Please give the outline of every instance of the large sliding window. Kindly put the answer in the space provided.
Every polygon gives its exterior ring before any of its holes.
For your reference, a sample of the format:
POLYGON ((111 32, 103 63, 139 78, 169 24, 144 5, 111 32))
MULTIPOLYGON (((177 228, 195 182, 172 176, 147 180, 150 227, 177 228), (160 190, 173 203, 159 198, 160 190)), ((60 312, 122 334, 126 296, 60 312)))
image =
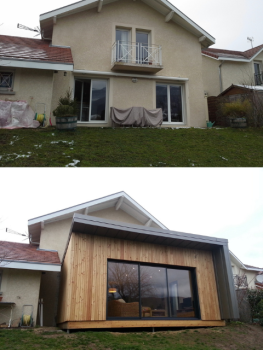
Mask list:
POLYGON ((163 123, 184 123, 183 113, 182 90, 182 85, 178 85, 156 84, 156 108, 162 108, 163 114, 163 123))
POLYGON ((171 318, 175 319, 188 318, 199 318, 199 312, 197 290, 195 280, 195 269, 175 268, 140 263, 136 263, 113 261, 108 261, 107 311, 107 318, 171 318))
POLYGON ((105 80, 75 79, 75 92, 74 97, 77 102, 78 106, 78 122, 106 122, 106 112, 107 90, 107 81, 105 80))

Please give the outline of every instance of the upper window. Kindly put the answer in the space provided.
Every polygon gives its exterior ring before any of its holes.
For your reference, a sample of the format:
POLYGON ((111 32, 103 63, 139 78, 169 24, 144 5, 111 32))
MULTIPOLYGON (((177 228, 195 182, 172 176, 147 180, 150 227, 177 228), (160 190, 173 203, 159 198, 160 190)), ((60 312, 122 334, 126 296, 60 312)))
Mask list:
POLYGON ((262 85, 263 83, 263 77, 262 73, 260 69, 260 63, 254 63, 255 79, 255 85, 262 85))
POLYGON ((196 289, 193 282, 194 278, 194 271, 181 268, 177 268, 167 267, 137 263, 108 261, 108 292, 107 315, 110 318, 198 318, 199 313, 197 306, 196 289))
POLYGON ((161 108, 163 112, 163 123, 184 123, 183 117, 183 113, 182 92, 182 86, 177 85, 156 84, 156 108, 161 108))
POLYGON ((7 90, 12 91, 13 89, 13 72, 7 71, 0 71, 0 90, 7 90))
POLYGON ((107 81, 105 80, 75 79, 75 93, 74 97, 78 104, 78 121, 83 122, 106 122, 106 112, 107 90, 107 81))

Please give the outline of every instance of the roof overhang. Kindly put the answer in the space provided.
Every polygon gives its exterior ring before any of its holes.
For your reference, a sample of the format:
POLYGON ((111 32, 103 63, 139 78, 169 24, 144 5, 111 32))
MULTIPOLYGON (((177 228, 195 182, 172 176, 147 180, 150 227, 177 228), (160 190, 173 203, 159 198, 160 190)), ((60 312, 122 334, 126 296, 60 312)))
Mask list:
POLYGON ((47 70, 68 71, 73 71, 75 65, 71 64, 60 63, 54 62, 50 62, 36 61, 17 59, 19 60, 2 57, 0 57, 1 61, 1 65, 5 67, 21 68, 40 69, 47 70))
POLYGON ((233 252, 229 251, 230 252, 231 262, 232 260, 234 264, 240 268, 248 271, 252 271, 263 272, 263 268, 252 267, 248 267, 241 262, 242 261, 238 259, 233 252))
POLYGON ((121 209, 128 214, 133 217, 144 225, 148 225, 154 227, 159 227, 163 229, 167 229, 168 228, 164 225, 146 210, 128 195, 124 191, 104 197, 78 205, 55 212, 42 216, 32 219, 28 220, 28 226, 29 234, 33 242, 39 242, 41 231, 45 224, 67 219, 72 218, 74 213, 85 214, 85 215, 89 214, 90 216, 94 212, 113 207, 117 210, 121 209))
POLYGON ((165 229, 149 227, 144 227, 139 225, 129 224, 111 220, 107 220, 100 218, 78 214, 74 214, 70 231, 68 242, 72 233, 86 233, 91 235, 122 239, 169 246, 174 246, 184 248, 203 250, 212 250, 224 245, 228 246, 228 240, 205 236, 174 231, 172 231, 165 229))
MULTIPOLYGON (((205 47, 215 44, 215 38, 208 33, 189 18, 182 12, 169 2, 170 1, 163 0, 140 0, 160 13, 164 16, 164 22, 172 21, 176 23, 190 32, 202 41, 202 45, 205 47)), ((57 19, 63 17, 77 13, 83 11, 92 9, 97 7, 99 12, 104 9, 100 6, 104 6, 120 0, 83 0, 54 10, 40 15, 40 22, 41 28, 44 32, 45 37, 52 37, 53 26, 57 19)))
MULTIPOLYGON (((209 55, 206 53, 202 53, 202 55, 207 57, 213 59, 220 61, 231 61, 236 62, 247 63, 252 62, 262 51, 263 53, 263 48, 259 50, 253 57, 249 58, 233 58, 221 56, 217 57, 213 57, 209 55)), ((214 53, 212 52, 211 52, 212 54, 214 53)), ((214 54, 216 54, 215 52, 214 54)))
POLYGON ((19 261, 2 260, 0 263, 0 268, 4 268, 17 269, 30 270, 45 271, 60 272, 61 270, 61 265, 55 264, 41 263, 37 262, 19 261))

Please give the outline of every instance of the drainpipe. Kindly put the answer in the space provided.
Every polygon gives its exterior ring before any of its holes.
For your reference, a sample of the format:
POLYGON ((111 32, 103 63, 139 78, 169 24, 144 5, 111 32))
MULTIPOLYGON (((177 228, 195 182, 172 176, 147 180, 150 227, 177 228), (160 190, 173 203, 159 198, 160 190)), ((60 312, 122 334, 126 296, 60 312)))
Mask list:
POLYGON ((221 64, 219 66, 219 74, 220 88, 220 93, 224 92, 223 91, 222 75, 222 69, 221 68, 224 63, 224 61, 221 61, 221 64))

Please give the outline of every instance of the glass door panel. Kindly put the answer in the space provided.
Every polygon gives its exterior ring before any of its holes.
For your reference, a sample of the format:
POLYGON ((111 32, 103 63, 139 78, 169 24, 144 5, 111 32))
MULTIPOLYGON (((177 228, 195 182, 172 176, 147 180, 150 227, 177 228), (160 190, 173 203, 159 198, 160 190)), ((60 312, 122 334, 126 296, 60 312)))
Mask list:
POLYGON ((164 122, 168 122, 168 98, 167 89, 167 85, 161 85, 157 84, 156 87, 156 108, 161 108, 163 113, 163 120, 164 122))
POLYGON ((83 121, 88 122, 89 120, 89 116, 90 96, 90 89, 91 81, 89 80, 80 81, 82 80, 76 80, 75 83, 75 90, 74 97, 77 102, 78 108, 78 121, 83 121))
POLYGON ((130 32, 129 30, 117 29, 116 30, 116 61, 119 62, 127 62, 132 59, 132 55, 129 45, 129 40, 130 32))
POLYGON ((149 53, 149 34, 145 32, 141 32, 137 31, 136 34, 136 63, 141 64, 148 64, 149 62, 149 57, 148 59, 149 53))
POLYGON ((171 317, 178 318, 191 318, 196 317, 193 300, 194 300, 191 279, 191 272, 186 270, 171 269, 167 269, 168 280, 169 294, 170 313, 171 317))
POLYGON ((108 299, 107 306, 107 313, 108 317, 123 318, 128 318, 139 317, 139 281, 138 264, 114 262, 108 262, 108 280, 107 299, 108 299))
POLYGON ((183 121, 182 112, 182 102, 181 87, 179 86, 170 86, 170 110, 171 122, 181 122, 183 121))
POLYGON ((90 120, 93 121, 104 121, 105 119, 106 99, 106 91, 107 81, 97 80, 93 80, 92 83, 92 92, 91 109, 91 113, 90 120))
POLYGON ((140 276, 141 298, 141 311, 142 317, 169 317, 168 310, 167 285, 166 272, 166 268, 149 266, 140 266, 140 276))

